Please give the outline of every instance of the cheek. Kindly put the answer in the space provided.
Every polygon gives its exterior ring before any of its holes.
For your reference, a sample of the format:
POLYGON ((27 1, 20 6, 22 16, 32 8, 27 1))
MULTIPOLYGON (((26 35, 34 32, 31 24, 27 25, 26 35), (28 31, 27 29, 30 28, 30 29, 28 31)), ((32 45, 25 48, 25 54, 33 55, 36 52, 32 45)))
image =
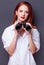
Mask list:
POLYGON ((17 17, 20 18, 21 14, 19 13, 18 12, 17 17))
POLYGON ((18 12, 18 15, 21 16, 21 14, 22 13, 18 12))
POLYGON ((28 14, 27 13, 25 17, 28 18, 28 14))
POLYGON ((18 19, 21 19, 21 13, 18 13, 18 17, 17 15, 18 19))
POLYGON ((21 17, 21 13, 19 13, 18 16, 19 19, 21 17))

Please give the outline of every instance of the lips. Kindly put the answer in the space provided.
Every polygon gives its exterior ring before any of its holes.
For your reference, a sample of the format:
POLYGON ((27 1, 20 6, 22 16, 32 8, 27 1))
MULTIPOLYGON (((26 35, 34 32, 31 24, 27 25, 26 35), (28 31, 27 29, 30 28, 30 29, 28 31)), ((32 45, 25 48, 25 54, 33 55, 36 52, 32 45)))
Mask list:
POLYGON ((23 19, 26 17, 21 17, 23 19))

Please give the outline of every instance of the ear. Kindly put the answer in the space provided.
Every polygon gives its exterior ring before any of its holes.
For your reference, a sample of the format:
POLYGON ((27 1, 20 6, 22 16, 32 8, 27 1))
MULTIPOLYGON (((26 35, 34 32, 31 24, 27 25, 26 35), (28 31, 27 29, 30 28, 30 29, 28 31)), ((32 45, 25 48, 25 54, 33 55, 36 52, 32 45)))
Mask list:
POLYGON ((16 14, 17 16, 17 12, 16 10, 16 14))

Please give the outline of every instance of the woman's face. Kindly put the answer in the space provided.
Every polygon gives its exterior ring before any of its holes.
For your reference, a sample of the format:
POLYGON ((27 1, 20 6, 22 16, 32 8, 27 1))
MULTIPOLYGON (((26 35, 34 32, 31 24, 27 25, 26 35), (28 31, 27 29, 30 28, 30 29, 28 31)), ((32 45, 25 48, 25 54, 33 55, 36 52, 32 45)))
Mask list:
POLYGON ((25 21, 27 18, 29 14, 29 11, 27 6, 25 5, 21 5, 16 12, 17 18, 17 20, 21 21, 25 21))

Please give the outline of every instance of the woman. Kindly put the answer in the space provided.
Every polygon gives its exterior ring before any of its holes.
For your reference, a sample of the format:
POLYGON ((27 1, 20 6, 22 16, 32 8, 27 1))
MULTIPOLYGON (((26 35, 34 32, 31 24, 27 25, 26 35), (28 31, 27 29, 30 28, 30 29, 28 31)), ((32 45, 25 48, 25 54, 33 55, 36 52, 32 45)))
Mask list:
POLYGON ((4 45, 5 50, 7 51, 10 56, 9 60, 8 65, 36 65, 36 63, 33 57, 33 54, 37 52, 38 52, 38 51, 40 48, 40 42, 39 33, 36 27, 34 25, 33 27, 32 20, 32 7, 30 3, 26 2, 23 1, 23 2, 18 3, 18 4, 15 9, 14 11, 14 15, 12 25, 8 26, 4 31, 2 35, 2 41, 4 45), (20 22, 20 26, 22 27, 19 28, 17 27, 20 22), (31 27, 29 29, 25 27, 27 26, 27 25, 31 27))

